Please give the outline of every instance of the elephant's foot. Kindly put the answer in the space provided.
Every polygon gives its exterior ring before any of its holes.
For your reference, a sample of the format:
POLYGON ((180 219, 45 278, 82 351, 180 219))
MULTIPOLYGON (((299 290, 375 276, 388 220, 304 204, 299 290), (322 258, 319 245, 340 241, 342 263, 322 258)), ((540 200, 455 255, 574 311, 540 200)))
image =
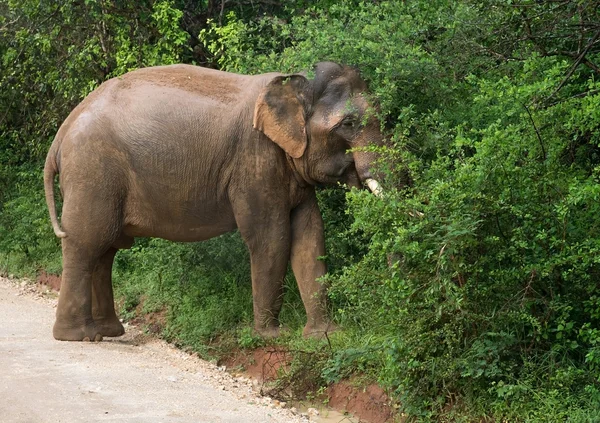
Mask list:
POLYGON ((106 337, 117 337, 122 335, 126 332, 121 322, 115 317, 111 319, 95 319, 96 326, 101 334, 106 337))
POLYGON ((65 341, 78 341, 91 342, 89 341, 97 342, 101 341, 103 337, 98 327, 94 324, 89 324, 78 327, 63 325, 57 320, 53 329, 53 335, 55 339, 65 341))
POLYGON ((330 334, 339 330, 338 326, 331 322, 325 322, 318 324, 308 324, 304 327, 303 332, 303 338, 324 339, 330 334))
POLYGON ((263 338, 270 339, 279 337, 281 330, 279 326, 269 326, 267 327, 255 327, 255 332, 260 336, 263 338))

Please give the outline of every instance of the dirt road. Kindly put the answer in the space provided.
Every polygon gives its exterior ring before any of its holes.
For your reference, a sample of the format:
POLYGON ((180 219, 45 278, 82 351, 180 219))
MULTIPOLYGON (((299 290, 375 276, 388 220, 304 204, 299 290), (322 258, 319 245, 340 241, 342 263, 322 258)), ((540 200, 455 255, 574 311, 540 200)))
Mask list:
POLYGON ((131 327, 124 337, 97 343, 76 343, 55 341, 51 334, 55 311, 52 300, 35 298, 23 294, 23 287, 0 277, 0 422, 14 423, 73 422, 101 422, 152 423, 156 422, 299 423, 309 420, 280 407, 268 399, 258 397, 253 393, 251 381, 233 378, 213 365, 182 352, 159 340, 148 339, 131 327))

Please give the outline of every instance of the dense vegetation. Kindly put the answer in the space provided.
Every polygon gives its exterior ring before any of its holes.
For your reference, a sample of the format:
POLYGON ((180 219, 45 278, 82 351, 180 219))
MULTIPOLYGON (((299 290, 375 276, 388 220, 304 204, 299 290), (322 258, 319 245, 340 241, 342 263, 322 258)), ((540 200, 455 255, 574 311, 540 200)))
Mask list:
MULTIPOLYGON (((600 2, 591 0, 379 1, 328 0, 283 2, 230 0, 226 2, 170 0, 123 2, 112 0, 61 1, 7 0, 0 2, 0 272, 27 275, 42 269, 60 273, 60 245, 52 233, 44 206, 41 172, 44 155, 61 121, 81 98, 104 80, 141 66, 185 62, 245 73, 306 70, 319 60, 333 60, 358 66, 378 100, 390 142, 380 150, 386 196, 382 200, 364 192, 336 189, 319 191, 327 232, 330 294, 333 314, 344 330, 325 345, 300 340, 303 309, 290 274, 283 320, 293 331, 284 341, 310 359, 311 382, 323 385, 358 372, 387 386, 403 412, 417 420, 562 421, 585 422, 600 421, 600 80, 600 2)), ((232 339, 242 348, 260 344, 250 331, 251 299, 247 251, 237 234, 197 244, 174 244, 159 240, 139 240, 132 249, 118 254, 115 278, 123 314, 158 311, 166 313, 165 337, 209 355, 232 339)))

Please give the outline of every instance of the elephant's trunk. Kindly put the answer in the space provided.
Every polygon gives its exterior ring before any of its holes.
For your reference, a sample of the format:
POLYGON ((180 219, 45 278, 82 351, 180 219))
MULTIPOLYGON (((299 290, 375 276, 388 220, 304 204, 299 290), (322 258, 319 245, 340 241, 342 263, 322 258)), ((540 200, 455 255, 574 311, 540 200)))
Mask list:
MULTIPOLYGON (((363 183, 365 183, 371 192, 378 197, 382 197, 384 190, 371 171, 373 163, 377 160, 377 153, 370 151, 356 151, 354 154, 355 167, 359 178, 363 183)), ((374 122, 370 122, 364 130, 361 139, 356 144, 362 147, 373 146, 377 146, 381 145, 383 141, 383 137, 379 129, 379 123, 375 119, 374 122)))

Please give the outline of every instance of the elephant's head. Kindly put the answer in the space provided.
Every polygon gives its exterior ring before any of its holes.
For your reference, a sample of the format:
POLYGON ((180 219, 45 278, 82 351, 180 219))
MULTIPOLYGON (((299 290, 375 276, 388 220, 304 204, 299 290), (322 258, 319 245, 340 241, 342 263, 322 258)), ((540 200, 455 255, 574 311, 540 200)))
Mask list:
POLYGON ((375 153, 360 150, 369 145, 379 145, 382 141, 380 123, 366 97, 367 86, 356 69, 325 61, 316 66, 314 79, 310 80, 303 76, 295 74, 276 77, 268 83, 259 96, 255 106, 253 125, 281 147, 289 155, 291 164, 304 180, 313 185, 345 183, 351 186, 360 186, 363 182, 378 196, 382 190, 371 174, 370 167, 375 158, 375 153))

